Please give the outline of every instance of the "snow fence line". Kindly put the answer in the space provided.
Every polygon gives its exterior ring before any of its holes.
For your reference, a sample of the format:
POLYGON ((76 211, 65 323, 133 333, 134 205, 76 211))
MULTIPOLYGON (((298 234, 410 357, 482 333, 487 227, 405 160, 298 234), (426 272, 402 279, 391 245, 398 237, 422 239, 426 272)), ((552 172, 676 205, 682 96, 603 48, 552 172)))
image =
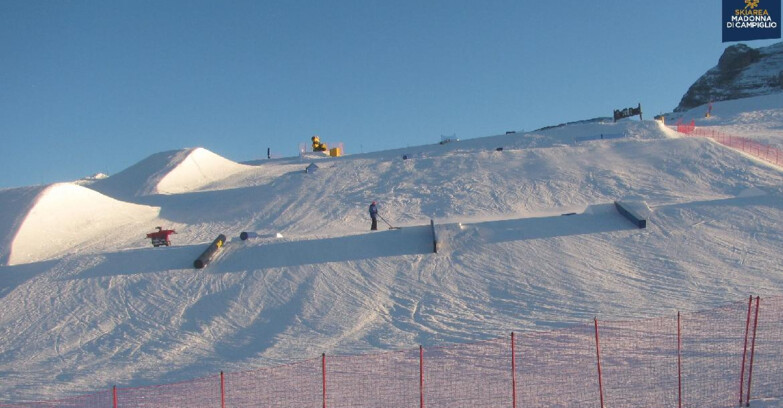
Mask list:
POLYGON ((702 137, 709 138, 717 142, 733 149, 738 150, 777 166, 783 166, 783 150, 759 142, 748 138, 728 134, 712 129, 697 128, 693 120, 688 124, 679 123, 671 128, 684 135, 692 137, 702 137))
POLYGON ((634 321, 600 321, 596 318, 587 323, 545 332, 517 333, 490 340, 440 347, 431 347, 364 355, 321 355, 312 359, 249 371, 217 374, 182 382, 162 385, 123 388, 115 387, 91 394, 55 400, 0 405, 4 408, 21 407, 125 408, 130 407, 221 407, 426 407, 594 407, 630 408, 645 407, 724 407, 749 406, 750 399, 779 398, 783 393, 783 297, 763 298, 750 296, 747 301, 735 302, 715 309, 634 321))

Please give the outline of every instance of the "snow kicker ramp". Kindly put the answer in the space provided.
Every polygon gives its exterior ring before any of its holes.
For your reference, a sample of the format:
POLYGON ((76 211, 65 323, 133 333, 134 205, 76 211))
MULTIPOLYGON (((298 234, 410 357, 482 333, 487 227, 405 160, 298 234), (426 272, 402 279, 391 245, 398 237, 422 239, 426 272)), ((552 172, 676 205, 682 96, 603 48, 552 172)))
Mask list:
POLYGON ((253 166, 243 165, 224 158, 208 150, 201 148, 191 148, 182 150, 164 152, 152 155, 138 163, 121 172, 106 179, 96 181, 91 187, 107 195, 123 199, 129 199, 134 197, 158 194, 174 194, 198 191, 216 182, 245 171, 253 169, 253 166))
POLYGON ((7 265, 11 254, 11 248, 14 238, 26 215, 34 204, 37 196, 47 187, 43 186, 37 186, 35 187, 30 187, 10 189, 0 191, 0 205, 3 209, 0 213, 0 265, 7 265))
POLYGON ((71 253, 99 244, 103 245, 112 240, 122 239, 123 234, 131 234, 143 236, 143 231, 149 228, 149 224, 157 220, 160 208, 122 202, 106 196, 87 188, 67 183, 61 183, 46 187, 33 197, 21 193, 20 198, 29 198, 28 204, 20 203, 19 209, 29 208, 28 211, 4 217, 11 221, 6 223, 12 226, 18 224, 18 228, 10 233, 14 236, 3 248, 5 264, 10 265, 41 261, 71 253))

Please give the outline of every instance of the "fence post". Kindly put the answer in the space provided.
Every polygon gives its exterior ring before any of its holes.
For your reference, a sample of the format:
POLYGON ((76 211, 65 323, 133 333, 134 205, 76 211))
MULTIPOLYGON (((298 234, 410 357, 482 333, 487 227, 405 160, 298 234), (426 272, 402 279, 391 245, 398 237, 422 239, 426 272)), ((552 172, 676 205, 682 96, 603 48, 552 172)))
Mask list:
POLYGON ((421 344, 419 347, 419 363, 420 379, 419 377, 420 383, 420 408, 425 408, 424 397, 424 377, 423 352, 423 348, 421 344))
POLYGON ((760 298, 758 295, 756 298, 756 308, 755 313, 753 333, 751 347, 751 352, 749 372, 748 385, 746 400, 746 407, 750 407, 749 401, 750 399, 753 368, 756 335, 757 331, 759 311, 760 298))
POLYGON ((220 381, 221 401, 221 408, 225 408, 225 391, 224 374, 222 370, 220 373, 220 381))
POLYGON ((749 326, 750 320, 752 301, 752 294, 749 299, 747 315, 745 337, 742 361, 740 380, 740 387, 739 406, 742 406, 743 401, 744 381, 744 374, 745 366, 747 351, 747 346, 749 326))
POLYGON ((118 406, 118 401, 117 394, 116 385, 114 385, 112 390, 113 408, 117 408, 118 406))
POLYGON ((516 408, 517 405, 516 400, 516 374, 515 351, 515 336, 514 332, 511 332, 511 354, 512 376, 512 408, 516 408))
POLYGON ((598 317, 594 318, 595 328, 596 351, 597 361, 598 378, 601 408, 604 408, 604 400, 602 382, 602 378, 600 358, 599 333, 597 318, 598 317))
POLYGON ((322 353, 322 392, 323 404, 323 408, 327 408, 327 397, 326 390, 327 392, 326 383, 326 364, 325 353, 322 353))
POLYGON ((682 385, 681 378, 682 380, 681 369, 681 318, 679 310, 677 313, 677 353, 678 375, 678 408, 682 408, 682 385))

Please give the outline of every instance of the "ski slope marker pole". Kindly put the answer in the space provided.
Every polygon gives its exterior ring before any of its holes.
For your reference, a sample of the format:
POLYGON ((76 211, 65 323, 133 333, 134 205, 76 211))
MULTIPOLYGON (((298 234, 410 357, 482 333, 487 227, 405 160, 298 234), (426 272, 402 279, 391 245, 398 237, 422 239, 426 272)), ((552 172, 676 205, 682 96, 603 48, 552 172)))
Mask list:
POLYGON ((323 390, 322 394, 323 400, 323 408, 327 408, 327 398, 326 391, 327 393, 326 374, 326 362, 325 353, 322 353, 322 384, 323 390))
POLYGON ((511 355, 512 377, 512 408, 517 408, 516 383, 516 371, 515 348, 515 335, 513 331, 511 333, 511 355))
POLYGON ((419 347, 419 383, 420 395, 420 408, 425 408, 424 391, 424 372, 423 351, 423 347, 421 344, 419 347))
POLYGON ((681 349, 682 344, 681 339, 681 318, 679 310, 677 313, 677 350, 678 372, 678 408, 682 408, 682 371, 681 358, 682 354, 681 349))
POLYGON ((601 366, 600 359, 599 332, 598 323, 597 318, 598 317, 594 318, 595 328, 596 353, 597 362, 598 380, 600 399, 601 408, 605 408, 604 401, 601 366))
POLYGON ((740 385, 739 402, 739 406, 742 406, 743 400, 744 383, 745 367, 747 352, 748 337, 748 333, 750 326, 751 309, 753 298, 751 294, 749 298, 748 307, 746 325, 745 336, 741 368, 740 373, 740 385))
POLYGON ((222 370, 220 373, 220 380, 221 400, 221 408, 225 408, 225 389, 224 374, 222 370))
POLYGON ((755 348, 756 337, 757 331, 759 311, 759 307, 760 297, 757 295, 756 299, 754 323, 753 333, 752 338, 751 351, 749 373, 747 389, 746 402, 746 407, 750 407, 751 382, 752 382, 753 367, 755 348))

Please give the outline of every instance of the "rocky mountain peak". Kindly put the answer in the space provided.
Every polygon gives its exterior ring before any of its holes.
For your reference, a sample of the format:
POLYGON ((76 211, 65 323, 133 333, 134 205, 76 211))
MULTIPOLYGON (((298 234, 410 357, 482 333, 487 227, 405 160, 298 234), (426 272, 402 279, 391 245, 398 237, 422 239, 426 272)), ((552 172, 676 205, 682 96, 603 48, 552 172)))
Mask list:
POLYGON ((683 97, 675 112, 685 111, 712 101, 728 100, 761 95, 779 92, 783 92, 783 42, 766 47, 755 49, 743 44, 738 44, 727 47, 715 67, 709 70, 690 87, 683 97))

